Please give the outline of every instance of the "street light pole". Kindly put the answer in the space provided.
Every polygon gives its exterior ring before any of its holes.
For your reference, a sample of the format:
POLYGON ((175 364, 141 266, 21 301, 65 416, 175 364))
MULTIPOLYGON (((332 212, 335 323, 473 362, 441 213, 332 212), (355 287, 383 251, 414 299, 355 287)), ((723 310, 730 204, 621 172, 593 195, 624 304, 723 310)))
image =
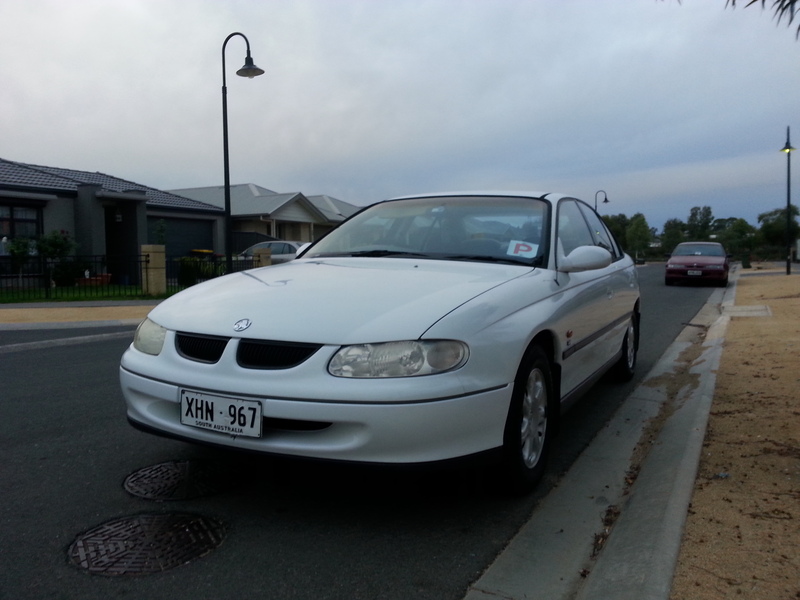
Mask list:
POLYGON ((603 203, 609 203, 609 201, 606 192, 603 190, 598 190, 595 195, 595 197, 594 208, 596 212, 598 208, 598 194, 603 193, 605 198, 604 199, 603 203))
POLYGON ((785 146, 780 150, 786 153, 787 157, 787 194, 786 217, 786 248, 787 252, 786 263, 786 274, 791 275, 791 255, 792 251, 791 228, 791 222, 792 218, 791 209, 791 152, 795 150, 790 143, 790 129, 787 125, 787 136, 785 146))
POLYGON ((226 265, 226 273, 231 273, 233 269, 232 254, 232 235, 231 212, 230 185, 228 138, 226 73, 225 64, 225 51, 228 41, 235 36, 241 36, 246 42, 246 57, 244 66, 237 71, 237 75, 251 79, 256 76, 262 75, 264 71, 255 65, 251 57, 249 41, 242 33, 235 32, 228 35, 222 46, 222 97, 223 141, 224 181, 224 194, 225 224, 224 241, 226 265))

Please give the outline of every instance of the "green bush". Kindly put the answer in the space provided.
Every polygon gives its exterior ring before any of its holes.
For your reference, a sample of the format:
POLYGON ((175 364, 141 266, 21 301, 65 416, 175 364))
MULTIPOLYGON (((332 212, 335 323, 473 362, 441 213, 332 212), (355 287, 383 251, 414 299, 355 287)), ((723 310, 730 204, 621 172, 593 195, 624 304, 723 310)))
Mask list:
POLYGON ((179 259, 178 282, 179 286, 188 287, 194 285, 200 281, 211 279, 223 274, 225 265, 219 264, 215 261, 197 257, 183 257, 179 259))

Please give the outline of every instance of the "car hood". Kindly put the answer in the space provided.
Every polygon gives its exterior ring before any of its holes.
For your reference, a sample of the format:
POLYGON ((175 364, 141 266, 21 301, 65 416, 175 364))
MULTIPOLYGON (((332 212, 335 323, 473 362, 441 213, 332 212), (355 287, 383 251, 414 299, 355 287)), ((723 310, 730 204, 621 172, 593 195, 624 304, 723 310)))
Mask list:
POLYGON ((150 314, 151 320, 171 330, 224 336, 331 344, 363 343, 418 338, 438 320, 456 308, 488 290, 528 273, 533 269, 522 266, 468 262, 374 258, 299 259, 289 263, 236 273, 193 286, 161 303, 150 314), (234 324, 248 318, 252 324, 242 332, 234 332, 234 324))

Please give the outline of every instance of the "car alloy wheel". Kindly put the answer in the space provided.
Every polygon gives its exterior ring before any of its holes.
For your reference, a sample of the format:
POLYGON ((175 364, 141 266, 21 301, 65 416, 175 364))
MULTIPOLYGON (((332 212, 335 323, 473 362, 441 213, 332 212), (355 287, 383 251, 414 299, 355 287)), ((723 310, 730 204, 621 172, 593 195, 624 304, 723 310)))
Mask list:
POLYGON ((633 378, 637 361, 638 343, 638 330, 639 316, 637 312, 629 319, 621 350, 621 355, 614 368, 614 375, 618 381, 628 381, 633 378))
POLYGON ((527 352, 522 362, 516 378, 505 429, 503 460, 503 470, 507 487, 514 493, 524 493, 531 490, 541 478, 544 470, 554 428, 555 415, 554 398, 550 363, 542 349, 534 345, 527 352))
POLYGON ((526 467, 531 468, 535 467, 541 456, 547 427, 547 390, 541 370, 535 369, 529 373, 522 400, 522 413, 520 437, 521 445, 521 457, 526 467))

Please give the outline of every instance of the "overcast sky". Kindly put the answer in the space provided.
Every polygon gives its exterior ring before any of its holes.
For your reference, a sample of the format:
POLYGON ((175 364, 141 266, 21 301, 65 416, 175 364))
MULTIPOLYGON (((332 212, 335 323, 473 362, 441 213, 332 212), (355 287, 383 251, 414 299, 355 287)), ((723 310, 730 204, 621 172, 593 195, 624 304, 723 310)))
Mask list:
MULTIPOLYGON (((758 5, 726 9, 726 0, 407 0, 0 0, 0 157, 14 161, 101 172, 161 189, 222 185, 222 44, 232 31, 246 34, 255 63, 267 73, 251 80, 235 76, 247 52, 242 37, 231 38, 225 51, 232 183, 254 183, 278 192, 324 193, 358 205, 416 192, 468 190, 527 190, 564 192, 594 203, 598 190, 605 190, 611 203, 599 206, 601 214, 643 214, 659 232, 667 218, 687 219, 692 206, 710 206, 716 218, 741 217, 756 225, 758 213, 786 206, 786 126, 794 126, 793 145, 800 147, 800 46, 795 30, 758 5)), ((800 204, 800 186, 792 185, 793 204, 800 204)), ((794 157, 800 181, 800 151, 794 157)))

